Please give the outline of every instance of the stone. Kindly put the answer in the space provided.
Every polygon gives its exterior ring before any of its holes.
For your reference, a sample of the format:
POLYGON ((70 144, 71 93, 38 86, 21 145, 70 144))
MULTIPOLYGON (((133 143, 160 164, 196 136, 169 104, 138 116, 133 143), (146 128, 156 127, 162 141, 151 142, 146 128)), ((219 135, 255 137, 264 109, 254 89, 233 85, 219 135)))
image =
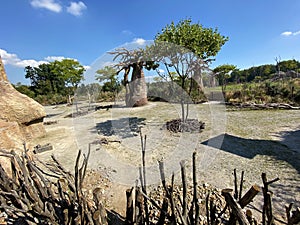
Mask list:
POLYGON ((0 138, 0 149, 10 150, 23 151, 24 147, 23 146, 24 141, 30 148, 32 139, 45 135, 45 129, 43 123, 43 119, 46 115, 44 107, 32 99, 25 95, 17 91, 11 84, 8 80, 1 57, 0 58, 0 138))

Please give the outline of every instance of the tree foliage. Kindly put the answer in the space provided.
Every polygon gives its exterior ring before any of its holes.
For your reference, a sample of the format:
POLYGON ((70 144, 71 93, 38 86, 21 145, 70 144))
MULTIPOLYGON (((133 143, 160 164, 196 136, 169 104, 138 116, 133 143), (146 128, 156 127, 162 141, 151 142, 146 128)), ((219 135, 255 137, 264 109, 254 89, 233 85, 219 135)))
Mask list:
POLYGON ((83 78, 83 74, 85 70, 83 66, 77 61, 72 59, 65 59, 61 61, 56 61, 48 63, 43 63, 36 67, 29 66, 25 67, 25 78, 30 80, 30 90, 34 93, 35 97, 40 96, 46 96, 50 98, 55 95, 59 95, 63 96, 68 95, 73 95, 75 90, 75 89, 83 78))
POLYGON ((120 83, 118 82, 117 75, 118 75, 117 71, 114 67, 110 66, 105 66, 105 67, 96 71, 96 80, 98 80, 100 82, 104 82, 103 85, 103 91, 106 91, 115 92, 120 90, 120 83))
POLYGON ((228 39, 229 38, 220 34, 217 28, 206 28, 198 23, 194 23, 194 25, 190 19, 185 19, 176 24, 173 22, 170 24, 165 26, 156 36, 154 45, 149 48, 150 55, 155 56, 155 60, 165 65, 166 73, 171 80, 175 82, 174 78, 176 78, 181 88, 181 97, 182 119, 183 122, 187 120, 188 114, 188 101, 185 96, 190 96, 191 92, 195 88, 199 91, 199 95, 203 87, 202 75, 203 71, 208 69, 210 63, 217 54, 228 39), (173 76, 172 72, 175 72, 177 76, 173 76), (187 108, 185 111, 185 103, 187 103, 187 108))
POLYGON ((239 83, 257 81, 262 81, 270 79, 276 79, 280 78, 291 77, 297 77, 300 72, 300 62, 294 59, 290 60, 281 61, 275 64, 266 64, 258 66, 254 66, 246 69, 240 70, 237 69, 232 72, 227 80, 227 82, 232 83, 239 83))
POLYGON ((219 33, 217 28, 213 29, 214 28, 207 28, 203 27, 200 23, 194 23, 193 25, 191 19, 180 20, 176 25, 173 21, 170 25, 166 25, 164 29, 163 27, 162 32, 157 34, 155 40, 160 42, 164 42, 171 43, 175 45, 183 47, 187 49, 198 57, 203 60, 216 56, 219 51, 224 44, 228 41, 228 37, 223 36, 219 33))
POLYGON ((231 72, 235 70, 236 68, 236 66, 228 64, 223 64, 225 65, 221 65, 215 68, 213 71, 216 77, 219 82, 219 83, 222 87, 222 92, 225 93, 227 82, 227 81, 230 76, 231 72))

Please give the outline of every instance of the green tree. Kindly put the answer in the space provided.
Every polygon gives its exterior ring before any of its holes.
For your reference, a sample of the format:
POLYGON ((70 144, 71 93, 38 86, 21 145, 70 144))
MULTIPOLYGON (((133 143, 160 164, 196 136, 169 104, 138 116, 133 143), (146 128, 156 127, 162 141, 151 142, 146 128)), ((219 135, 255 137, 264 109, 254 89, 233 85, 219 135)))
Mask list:
POLYGON ((175 71, 179 77, 180 86, 182 91, 181 96, 182 122, 184 123, 188 116, 188 101, 187 104, 187 109, 185 110, 184 90, 186 90, 188 82, 186 81, 190 80, 189 93, 191 92, 193 82, 192 79, 194 79, 198 85, 198 89, 202 89, 203 84, 202 77, 202 72, 208 68, 209 64, 214 58, 229 38, 220 34, 217 28, 204 28, 201 24, 197 23, 192 24, 191 19, 185 19, 176 24, 173 21, 171 24, 167 25, 156 35, 154 48, 152 46, 152 55, 156 55, 157 60, 164 64, 171 80, 173 81, 173 78, 171 74, 171 70, 175 70, 175 71))
POLYGON ((225 65, 221 65, 215 68, 213 71, 214 72, 217 79, 222 88, 222 92, 224 96, 225 94, 226 88, 228 80, 230 77, 230 73, 236 69, 236 66, 227 64, 223 64, 225 65))
POLYGON ((67 89, 70 98, 70 95, 74 95, 76 89, 78 85, 83 79, 83 74, 85 70, 83 66, 77 61, 73 59, 64 59, 60 61, 55 61, 50 63, 52 69, 51 71, 54 75, 56 77, 63 81, 64 81, 64 85, 67 89))
POLYGON ((109 91, 114 93, 120 89, 120 85, 117 79, 117 76, 118 74, 116 69, 110 66, 107 66, 102 69, 97 70, 96 73, 96 80, 100 81, 98 82, 102 82, 106 81, 103 85, 103 90, 105 91, 109 91))
POLYGON ((37 67, 33 67, 29 66, 25 67, 25 78, 30 80, 31 85, 30 89, 35 93, 35 96, 48 96, 50 97, 56 94, 63 95, 69 95, 69 100, 71 95, 74 95, 75 90, 78 85, 83 78, 83 74, 85 70, 83 66, 77 61, 72 59, 64 59, 64 60, 41 64, 37 67))

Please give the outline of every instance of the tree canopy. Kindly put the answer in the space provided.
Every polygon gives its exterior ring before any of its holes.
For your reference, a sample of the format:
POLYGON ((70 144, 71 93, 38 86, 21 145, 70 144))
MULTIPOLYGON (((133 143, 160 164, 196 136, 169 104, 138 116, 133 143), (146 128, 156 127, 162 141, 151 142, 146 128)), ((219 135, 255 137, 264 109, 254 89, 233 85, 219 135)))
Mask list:
POLYGON ((69 94, 70 95, 74 94, 75 89, 83 78, 83 74, 85 70, 83 66, 77 61, 72 59, 65 59, 61 61, 56 61, 48 63, 43 63, 36 67, 29 66, 25 67, 25 78, 30 80, 31 85, 30 88, 35 94, 36 96, 39 95, 58 94, 65 95, 69 94))
POLYGON ((207 28, 203 27, 200 23, 192 23, 191 19, 180 20, 176 25, 173 21, 171 24, 167 25, 156 35, 155 40, 160 42, 164 42, 171 43, 183 47, 187 49, 193 53, 199 58, 204 60, 217 55, 223 45, 228 41, 228 37, 223 36, 219 33, 217 28, 207 28))
POLYGON ((228 64, 223 64, 225 65, 221 65, 215 68, 213 71, 215 75, 215 76, 219 82, 219 83, 222 87, 222 92, 225 93, 227 82, 227 81, 230 76, 231 72, 233 72, 236 68, 236 66, 228 64))
POLYGON ((117 75, 118 75, 117 71, 114 67, 110 66, 105 66, 105 67, 96 71, 96 80, 98 80, 100 82, 104 82, 103 85, 102 89, 103 91, 107 91, 114 92, 120 89, 120 84, 117 79, 117 75))
POLYGON ((199 23, 194 23, 189 19, 179 21, 176 25, 174 22, 165 26, 156 36, 154 45, 149 47, 148 50, 154 58, 165 66, 167 76, 173 81, 175 77, 179 78, 179 85, 181 88, 181 97, 182 119, 183 123, 187 119, 188 113, 188 104, 187 106, 187 110, 185 111, 184 105, 187 100, 184 96, 188 95, 190 96, 193 89, 196 88, 199 95, 203 87, 202 75, 203 71, 208 69, 210 63, 217 54, 228 39, 229 38, 220 34, 217 28, 205 28, 199 23), (173 72, 176 72, 177 76, 173 76, 173 72))

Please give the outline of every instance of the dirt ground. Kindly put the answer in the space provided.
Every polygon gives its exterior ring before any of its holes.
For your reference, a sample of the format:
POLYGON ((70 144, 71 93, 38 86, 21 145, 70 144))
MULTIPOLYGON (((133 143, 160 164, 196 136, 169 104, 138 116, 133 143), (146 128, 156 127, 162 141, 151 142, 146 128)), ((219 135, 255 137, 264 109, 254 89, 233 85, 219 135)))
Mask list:
MULTIPOLYGON (((125 108, 121 103, 105 108, 88 111, 87 105, 83 103, 76 107, 82 112, 82 116, 70 117, 71 112, 76 113, 76 108, 63 105, 46 107, 47 117, 45 121, 56 123, 46 126, 47 133, 45 137, 35 140, 36 145, 49 143, 53 144, 53 150, 37 154, 44 162, 49 160, 52 153, 68 170, 73 171, 75 158, 80 148, 86 154, 90 148, 89 168, 93 171, 93 176, 87 177, 87 189, 94 185, 103 187, 103 192, 107 199, 105 204, 110 208, 124 215, 125 211, 125 190, 134 185, 139 176, 139 167, 141 163, 141 141, 139 130, 146 136, 146 157, 147 179, 148 184, 157 185, 160 181, 157 160, 164 160, 167 177, 171 177, 172 172, 176 173, 176 178, 179 182, 179 163, 182 159, 187 161, 187 167, 190 168, 192 152, 197 151, 199 181, 213 185, 220 189, 233 187, 233 179, 232 172, 236 168, 239 176, 242 171, 245 171, 244 191, 254 184, 262 185, 261 173, 265 172, 269 180, 279 177, 281 180, 272 185, 274 208, 279 216, 284 217, 285 203, 294 202, 296 206, 300 207, 300 111, 292 110, 242 111, 225 109, 224 105, 213 102, 206 104, 190 105, 189 118, 197 118, 207 125, 202 133, 187 133, 181 134, 168 132, 164 127, 166 121, 180 117, 180 106, 176 104, 157 102, 151 102, 142 108, 125 108), (99 144, 99 140, 107 140, 109 144, 99 144), (98 173, 107 180, 104 180, 94 175, 98 173)), ((102 103, 98 105, 106 106, 110 103, 102 103)), ((255 201, 262 199, 261 193, 255 201)), ((261 208, 257 203, 254 207, 261 208)))

